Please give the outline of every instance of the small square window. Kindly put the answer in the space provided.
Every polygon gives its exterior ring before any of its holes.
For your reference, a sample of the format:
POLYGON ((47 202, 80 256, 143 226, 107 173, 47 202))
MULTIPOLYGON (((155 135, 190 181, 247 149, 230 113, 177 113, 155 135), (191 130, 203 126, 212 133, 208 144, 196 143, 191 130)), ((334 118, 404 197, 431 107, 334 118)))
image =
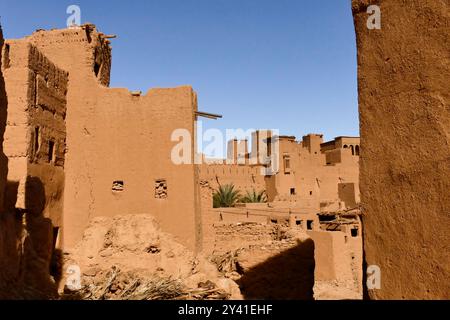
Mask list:
POLYGON ((114 181, 112 187, 112 191, 115 192, 120 192, 124 191, 124 182, 122 181, 114 181))
POLYGON ((313 230, 313 226, 314 224, 313 220, 308 220, 307 223, 307 230, 313 230))
POLYGON ((290 190, 290 194, 292 195, 296 195, 296 189, 295 188, 291 188, 290 190))

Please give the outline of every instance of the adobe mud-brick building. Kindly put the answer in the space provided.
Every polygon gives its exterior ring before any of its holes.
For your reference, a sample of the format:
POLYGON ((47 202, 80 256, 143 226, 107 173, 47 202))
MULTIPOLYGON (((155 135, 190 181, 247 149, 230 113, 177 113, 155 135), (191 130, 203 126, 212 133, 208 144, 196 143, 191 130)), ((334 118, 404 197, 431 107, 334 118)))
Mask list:
POLYGON ((37 291, 34 296, 46 297, 56 293, 54 285, 49 275, 55 251, 61 244, 59 230, 62 225, 66 128, 65 123, 68 74, 57 67, 38 50, 28 42, 21 40, 4 42, 1 38, 1 62, 0 97, 2 150, 1 155, 1 182, 0 239, 0 295, 8 291, 11 299, 25 288, 35 287, 37 291))
POLYGON ((345 201, 338 189, 345 183, 353 186, 353 202, 346 201, 348 208, 354 207, 359 200, 358 178, 359 170, 359 155, 354 150, 359 147, 359 137, 339 137, 334 140, 324 143, 322 134, 308 134, 297 142, 295 137, 287 136, 278 136, 279 150, 278 158, 279 172, 275 175, 266 178, 269 201, 289 201, 293 199, 317 210, 328 204, 345 201))
POLYGON ((34 47, 24 40, 6 42, 3 56, 4 60, 3 67, 8 102, 7 113, 7 123, 4 135, 4 152, 8 159, 8 182, 18 182, 18 190, 10 190, 10 185, 6 186, 5 193, 6 197, 5 210, 10 211, 17 209, 21 209, 35 213, 41 211, 53 221, 55 226, 61 226, 62 220, 64 181, 64 169, 66 133, 65 123, 66 111, 66 98, 68 78, 67 72, 59 69, 34 47), (37 194, 36 186, 30 184, 30 176, 43 186, 46 197, 44 203, 37 197, 27 197, 26 193, 31 192, 37 194))
MULTIPOLYGON (((268 130, 258 130, 252 133, 252 149, 249 153, 247 140, 232 140, 228 142, 227 160, 206 160, 200 167, 200 180, 207 183, 214 191, 219 185, 232 184, 244 194, 248 191, 265 191, 269 202, 297 205, 318 212, 322 209, 330 209, 340 204, 344 205, 349 209, 356 207, 359 202, 359 167, 360 139, 356 137, 340 137, 328 142, 323 143, 323 134, 308 134, 298 141, 292 136, 273 136, 268 130), (265 157, 269 158, 269 152, 273 152, 271 160, 276 162, 278 171, 271 175, 264 175, 266 165, 259 160, 265 157), (279 148, 274 153, 271 146, 276 143, 279 148)), ((206 192, 211 191, 201 189, 206 192)))
POLYGON ((353 11, 357 36, 359 97, 362 142, 360 178, 361 198, 364 208, 364 250, 367 265, 378 265, 381 270, 381 290, 368 290, 369 297, 377 299, 450 299, 450 257, 449 253, 450 197, 450 48, 450 1, 420 0, 399 1, 395 0, 371 1, 353 0, 353 11), (381 7, 381 30, 368 30, 367 25, 367 8, 370 3, 381 7))
POLYGON ((151 89, 144 95, 119 88, 115 89, 109 88, 111 64, 111 50, 109 37, 97 31, 94 25, 88 24, 78 28, 36 32, 24 39, 35 46, 57 65, 70 73, 67 96, 67 151, 65 165, 66 182, 64 196, 64 247, 70 250, 79 240, 92 217, 146 213, 156 217, 165 231, 172 233, 191 249, 199 248, 201 235, 197 175, 193 151, 191 164, 175 165, 171 159, 171 151, 176 143, 171 141, 172 132, 177 129, 186 129, 191 135, 191 146, 194 151, 194 129, 197 107, 197 96, 189 86, 167 89, 151 89))

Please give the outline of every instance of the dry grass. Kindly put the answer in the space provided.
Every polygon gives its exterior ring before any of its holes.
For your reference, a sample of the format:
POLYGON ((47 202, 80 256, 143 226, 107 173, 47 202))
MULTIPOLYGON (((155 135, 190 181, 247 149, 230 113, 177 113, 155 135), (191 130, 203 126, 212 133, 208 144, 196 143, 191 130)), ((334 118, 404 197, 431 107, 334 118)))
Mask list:
POLYGON ((117 267, 113 267, 104 279, 97 284, 88 284, 83 287, 81 291, 74 293, 65 295, 62 299, 71 300, 225 300, 229 298, 229 294, 218 288, 214 285, 193 290, 188 289, 180 280, 167 277, 161 277, 156 274, 147 278, 137 278, 130 274, 123 274, 117 267), (127 284, 118 278, 124 279, 125 278, 130 279, 127 284), (116 289, 119 285, 125 289, 119 291, 116 289))

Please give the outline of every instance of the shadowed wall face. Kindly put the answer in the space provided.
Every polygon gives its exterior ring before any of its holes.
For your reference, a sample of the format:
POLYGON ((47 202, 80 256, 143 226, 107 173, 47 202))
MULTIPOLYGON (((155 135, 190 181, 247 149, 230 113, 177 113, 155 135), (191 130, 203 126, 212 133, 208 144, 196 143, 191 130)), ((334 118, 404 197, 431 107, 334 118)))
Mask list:
POLYGON ((42 214, 53 221, 55 226, 61 227, 63 202, 65 145, 66 135, 65 125, 66 107, 66 97, 68 78, 67 72, 60 70, 41 53, 27 42, 22 40, 6 41, 9 48, 9 66, 4 71, 4 75, 8 100, 7 124, 4 136, 4 151, 8 159, 8 181, 19 183, 16 203, 9 203, 8 211, 18 208, 26 210, 31 213, 42 214), (31 191, 26 198, 27 181, 29 177, 38 178, 42 184, 46 195, 45 199, 36 195, 36 202, 30 197, 31 191))
POLYGON ((449 299, 450 258, 448 254, 450 215, 450 147, 450 95, 449 88, 450 70, 449 47, 450 3, 446 1, 424 0, 399 1, 395 0, 373 1, 353 0, 353 10, 357 39, 359 73, 358 78, 362 149, 360 175, 361 200, 364 206, 364 237, 365 257, 367 265, 378 265, 381 270, 381 290, 369 290, 369 297, 376 299, 449 299), (368 4, 381 5, 381 30, 368 30, 367 25, 368 15, 367 10, 368 4))
POLYGON ((294 247, 284 251, 268 259, 262 263, 246 271, 238 283, 245 299, 252 300, 268 300, 272 299, 281 300, 313 300, 314 274, 315 265, 314 260, 314 243, 310 238, 294 247))
POLYGON ((58 68, 26 41, 7 41, 2 54, 2 73, 0 79, 1 121, 2 151, 1 156, 7 157, 7 161, 1 160, 2 191, 6 194, 4 206, 0 213, 0 298, 34 298, 42 299, 56 297, 56 276, 53 280, 50 273, 51 265, 58 243, 58 233, 62 220, 62 197, 64 185, 65 115, 68 74, 58 68))
MULTIPOLYGON (((3 150, 3 136, 6 124, 6 112, 7 106, 5 86, 3 75, 3 52, 4 40, 1 25, 0 28, 0 112, 1 116, 0 129, 0 157, 1 155, 0 166, 1 169, 0 174, 0 271, 0 283, 5 283, 7 276, 7 270, 8 262, 6 257, 7 255, 7 243, 10 238, 6 233, 7 228, 4 218, 3 208, 4 194, 7 178, 7 159, 4 155, 3 150)), ((0 284, 0 290, 2 289, 0 284)))
POLYGON ((4 78, 3 75, 3 67, 9 63, 9 50, 4 46, 4 42, 2 30, 0 25, 0 215, 3 210, 4 198, 4 192, 6 187, 8 166, 8 160, 3 150, 4 134, 6 126, 7 110, 7 98, 4 78))

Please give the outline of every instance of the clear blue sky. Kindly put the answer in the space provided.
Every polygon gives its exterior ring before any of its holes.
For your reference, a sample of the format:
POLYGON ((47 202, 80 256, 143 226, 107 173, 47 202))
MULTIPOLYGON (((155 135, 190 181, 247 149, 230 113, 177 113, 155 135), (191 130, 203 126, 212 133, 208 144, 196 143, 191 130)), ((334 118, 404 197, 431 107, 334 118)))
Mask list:
POLYGON ((350 0, 173 0, 111 1, 91 0, 87 1, 35 0, 6 1, 0 0, 0 15, 6 38, 18 38, 32 33, 35 29, 64 28, 67 19, 66 8, 71 4, 80 5, 82 12, 82 22, 94 22, 99 30, 107 34, 117 34, 118 38, 112 40, 113 50, 112 87, 125 87, 146 92, 151 87, 169 87, 188 84, 193 86, 199 96, 199 108, 203 111, 222 114, 224 118, 217 121, 205 121, 204 128, 270 128, 279 129, 281 134, 294 135, 300 138, 307 133, 324 133, 327 140, 342 135, 359 135, 357 99, 356 49, 350 0))

